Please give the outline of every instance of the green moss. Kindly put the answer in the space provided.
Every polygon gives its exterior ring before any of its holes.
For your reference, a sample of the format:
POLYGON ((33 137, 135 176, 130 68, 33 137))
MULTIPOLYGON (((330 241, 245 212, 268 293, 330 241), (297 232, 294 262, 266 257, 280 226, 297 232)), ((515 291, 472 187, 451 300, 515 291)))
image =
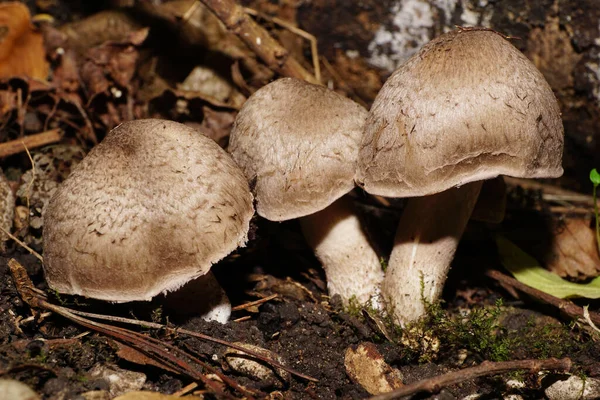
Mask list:
POLYGON ((360 318, 362 317, 362 313, 363 305, 360 304, 356 297, 354 295, 349 299, 348 304, 345 308, 344 311, 350 315, 355 317, 360 318))
POLYGON ((157 323, 162 323, 162 319, 163 313, 162 305, 161 305, 156 308, 152 310, 151 314, 151 318, 152 322, 157 323))
POLYGON ((421 362, 433 361, 439 353, 457 352, 461 348, 484 359, 494 361, 508 360, 511 355, 511 347, 514 342, 499 325, 499 317, 503 310, 501 300, 493 306, 473 308, 464 313, 453 315, 443 309, 440 302, 432 303, 424 302, 427 313, 425 317, 405 328, 402 335, 402 343, 412 349, 407 352, 408 359, 417 359, 421 362))
POLYGON ((388 263, 384 257, 380 257, 379 262, 381 267, 384 272, 386 271, 388 267, 388 263))
POLYGON ((510 332, 509 335, 514 338, 516 344, 513 350, 522 357, 533 358, 545 358, 554 357, 559 358, 576 351, 580 348, 579 341, 574 337, 568 326, 557 322, 551 323, 541 321, 539 318, 532 316, 524 327, 510 332))
POLYGON ((361 304, 354 295, 349 299, 347 306, 343 309, 348 314, 358 318, 363 318, 363 313, 362 315, 363 310, 367 311, 371 315, 378 315, 382 313, 378 308, 373 305, 373 300, 371 299, 365 304, 361 304))

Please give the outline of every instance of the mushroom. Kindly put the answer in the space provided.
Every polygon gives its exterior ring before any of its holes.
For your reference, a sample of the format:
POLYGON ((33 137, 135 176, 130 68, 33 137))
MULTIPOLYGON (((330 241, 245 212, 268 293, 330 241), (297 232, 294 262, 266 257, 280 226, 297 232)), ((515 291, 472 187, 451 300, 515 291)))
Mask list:
POLYGON ((389 197, 416 197, 409 200, 401 218, 382 288, 382 295, 394 313, 396 322, 403 324, 419 318, 425 313, 423 299, 432 303, 439 297, 458 243, 477 199, 483 180, 502 175, 529 178, 559 177, 563 171, 561 165, 564 137, 559 107, 550 87, 542 75, 528 59, 502 36, 491 30, 476 28, 463 28, 445 34, 433 40, 391 75, 378 94, 367 119, 358 162, 357 183, 370 193, 389 197))
POLYGON ((229 151, 254 186, 257 213, 268 220, 281 221, 299 218, 305 238, 322 264, 326 274, 329 294, 339 294, 346 305, 354 298, 361 304, 366 304, 372 297, 374 306, 383 275, 377 254, 370 245, 351 201, 344 196, 353 189, 358 149, 367 112, 360 105, 324 87, 291 78, 284 78, 268 84, 253 94, 246 102, 237 116, 231 133, 229 151))
MULTIPOLYGON (((117 302, 148 300, 160 293, 175 290, 190 280, 200 277, 206 290, 214 295, 222 291, 209 271, 212 265, 246 242, 250 219, 253 214, 253 198, 244 175, 226 152, 210 139, 185 125, 169 121, 149 119, 123 123, 109 133, 103 141, 92 150, 61 185, 50 200, 44 215, 44 270, 49 286, 59 292, 117 302)), ((222 304, 208 316, 226 322, 228 302, 225 297, 215 302, 222 304)), ((199 294, 198 302, 204 301, 199 294)))

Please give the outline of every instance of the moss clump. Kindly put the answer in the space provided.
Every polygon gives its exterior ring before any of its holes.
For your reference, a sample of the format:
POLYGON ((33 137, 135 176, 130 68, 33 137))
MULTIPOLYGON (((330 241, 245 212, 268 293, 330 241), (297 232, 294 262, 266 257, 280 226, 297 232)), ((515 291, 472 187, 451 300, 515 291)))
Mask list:
POLYGON ((384 273, 386 271, 388 267, 388 263, 386 259, 384 257, 380 257, 379 262, 381 267, 384 273))
POLYGON ((537 314, 527 315, 527 320, 521 324, 515 323, 524 312, 516 309, 513 313, 505 316, 505 324, 511 327, 508 333, 509 337, 513 337, 515 344, 513 351, 514 355, 519 358, 547 358, 551 357, 560 358, 578 352, 583 347, 581 343, 585 341, 576 337, 576 332, 571 331, 570 327, 554 319, 537 314))
POLYGON ((373 298, 369 299, 366 304, 361 304, 354 295, 349 299, 347 306, 343 310, 350 315, 359 318, 363 318, 363 313, 362 315, 363 310, 367 312, 371 315, 380 315, 381 311, 373 304, 373 298))
POLYGON ((407 359, 417 359, 421 362, 433 361, 440 354, 445 354, 463 349, 483 359, 494 361, 504 361, 510 358, 514 340, 507 336, 505 329, 499 325, 499 318, 503 310, 502 302, 498 301, 494 306, 480 307, 456 314, 451 314, 443 309, 440 302, 432 303, 425 303, 427 314, 424 318, 410 325, 403 330, 401 342, 407 346, 407 359))

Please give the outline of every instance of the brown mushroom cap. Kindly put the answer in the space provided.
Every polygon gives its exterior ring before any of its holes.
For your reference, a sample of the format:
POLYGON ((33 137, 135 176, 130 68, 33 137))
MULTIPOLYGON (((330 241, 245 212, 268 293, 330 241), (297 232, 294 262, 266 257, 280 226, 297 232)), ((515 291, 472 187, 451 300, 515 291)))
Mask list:
POLYGON ((250 181, 255 181, 255 191, 258 214, 270 220, 281 221, 309 215, 325 208, 339 198, 353 189, 356 160, 364 122, 367 114, 365 109, 351 100, 323 87, 292 78, 284 78, 268 84, 253 94, 246 102, 237 117, 231 134, 229 150, 250 181))
POLYGON ((245 177, 226 152, 212 141, 193 129, 175 122, 148 119, 124 123, 110 132, 102 142, 94 148, 63 183, 52 197, 44 215, 44 268, 49 286, 62 293, 75 294, 112 301, 148 300, 159 293, 175 289, 191 279, 207 273, 212 265, 246 242, 250 219, 253 213, 252 198, 245 177))
POLYGON ((550 87, 542 75, 524 55, 498 33, 482 29, 458 29, 434 39, 396 71, 385 83, 374 102, 365 126, 365 133, 359 155, 357 181, 369 193, 392 197, 420 196, 437 193, 466 183, 505 175, 530 178, 555 177, 562 175, 563 129, 558 105, 550 87))

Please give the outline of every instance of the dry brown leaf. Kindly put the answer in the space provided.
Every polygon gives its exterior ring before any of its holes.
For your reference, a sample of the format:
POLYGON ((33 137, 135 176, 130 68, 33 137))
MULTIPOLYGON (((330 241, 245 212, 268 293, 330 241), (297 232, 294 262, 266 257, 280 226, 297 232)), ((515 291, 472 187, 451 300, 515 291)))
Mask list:
POLYGON ((37 79, 45 80, 48 76, 49 66, 46 60, 46 55, 42 35, 35 31, 30 21, 30 14, 28 8, 23 4, 19 2, 9 2, 0 4, 0 78, 16 76, 26 76, 37 79))
POLYGON ((202 107, 204 117, 200 126, 200 131, 205 135, 209 137, 219 144, 224 149, 227 145, 229 133, 231 130, 236 115, 231 111, 215 110, 207 106, 202 107))
POLYGON ((112 342, 118 347, 117 354, 120 358, 139 365, 151 365, 170 372, 175 373, 178 372, 165 364, 159 362, 132 347, 126 345, 116 341, 112 342))
POLYGON ((348 376, 355 382, 363 387, 370 394, 375 395, 390 392, 403 386, 402 377, 400 371, 391 367, 386 363, 374 344, 369 342, 360 343, 355 349, 351 347, 346 350, 344 363, 348 376))
POLYGON ((568 277, 578 279, 584 279, 596 277, 600 274, 600 259, 594 230, 590 228, 589 220, 583 219, 567 219, 559 228, 554 238, 551 250, 551 255, 548 259, 547 266, 551 271, 562 277, 568 277))
POLYGON ((117 43, 113 42, 108 42, 102 45, 89 50, 87 56, 88 58, 82 67, 81 72, 82 79, 85 83, 88 90, 90 99, 100 93, 107 93, 110 87, 115 84, 123 88, 128 88, 129 84, 135 73, 138 56, 138 52, 136 47, 144 41, 148 34, 148 28, 130 33, 125 41, 117 43))
POLYGON ((84 54, 89 49, 110 41, 115 42, 126 40, 127 36, 132 32, 140 30, 144 27, 124 10, 105 10, 80 20, 63 25, 58 29, 67 36, 68 46, 80 54, 84 54))

